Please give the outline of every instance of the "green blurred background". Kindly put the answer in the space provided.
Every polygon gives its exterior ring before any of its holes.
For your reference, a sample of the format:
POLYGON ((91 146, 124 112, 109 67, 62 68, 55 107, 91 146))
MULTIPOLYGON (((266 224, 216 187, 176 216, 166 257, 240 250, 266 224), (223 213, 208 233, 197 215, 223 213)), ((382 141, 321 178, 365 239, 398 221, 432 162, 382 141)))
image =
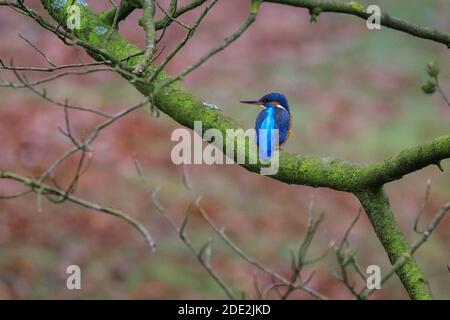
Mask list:
MULTIPOLYGON (((298 248, 306 230, 308 204, 314 199, 316 212, 325 211, 326 218, 311 248, 311 256, 321 254, 330 241, 339 241, 360 206, 352 195, 330 190, 288 185, 248 172, 235 165, 195 165, 188 168, 194 191, 190 195, 182 185, 183 168, 172 164, 170 135, 179 125, 163 114, 157 119, 141 109, 110 127, 96 140, 89 170, 82 178, 75 194, 99 203, 119 208, 143 222, 157 241, 157 252, 152 254, 138 233, 120 220, 67 203, 56 205, 44 201, 42 213, 38 211, 35 194, 0 203, 0 299, 175 298, 225 298, 221 288, 211 279, 155 210, 149 198, 150 191, 160 185, 160 199, 171 216, 180 221, 195 195, 203 195, 202 204, 217 224, 248 254, 287 277, 290 270, 290 250, 298 248), (82 268, 82 291, 66 289, 66 267, 74 263, 82 268), (133 158, 139 160, 147 180, 145 185, 138 179, 133 158)), ((241 105, 238 100, 257 98, 270 91, 281 91, 288 96, 294 118, 292 135, 284 150, 289 152, 339 158, 364 163, 380 160, 405 148, 448 133, 450 109, 439 96, 424 96, 419 87, 426 78, 425 66, 430 60, 440 63, 442 88, 450 94, 449 54, 447 47, 385 28, 378 31, 368 31, 364 21, 352 16, 326 13, 319 16, 317 24, 310 24, 307 10, 268 3, 263 5, 256 22, 238 41, 206 63, 185 79, 184 85, 196 95, 209 102, 222 106, 222 111, 236 119, 246 128, 252 127, 258 110, 241 105)), ((55 159, 72 145, 56 129, 64 124, 64 114, 61 109, 41 100, 25 89, 16 90, 0 88, 0 170, 13 171, 26 176, 38 176, 55 159)), ((65 47, 56 37, 45 32, 29 19, 12 13, 11 9, 0 7, 0 57, 6 62, 13 58, 15 65, 45 66, 45 61, 17 35, 21 33, 59 64, 90 60, 82 51, 65 47)), ((444 173, 432 166, 386 186, 397 219, 411 243, 416 238, 412 226, 422 203, 428 179, 432 181, 432 191, 423 224, 450 198, 449 161, 443 161, 444 173)), ((139 93, 120 77, 110 73, 98 73, 92 75, 66 78, 45 86, 52 97, 113 112, 142 99, 139 93)), ((248 298, 255 297, 255 280, 262 288, 272 281, 228 249, 196 213, 186 231, 198 248, 213 237, 212 265, 236 292, 245 292, 248 298)), ((249 1, 223 0, 209 14, 191 41, 167 68, 173 74, 192 63, 238 27, 247 16, 249 1)), ((450 274, 446 267, 450 262, 450 220, 446 218, 416 256, 422 267, 437 298, 450 299, 450 274)), ((360 1, 363 5, 376 4, 391 14, 414 23, 446 31, 450 29, 448 17, 450 2, 443 0, 422 1, 417 0, 375 1, 360 1)), ((362 216, 349 238, 363 267, 377 263, 385 272, 389 267, 388 260, 366 217, 362 216)), ((353 297, 333 275, 338 269, 333 251, 324 260, 306 269, 316 273, 309 286, 332 298, 344 299, 353 297)), ((140 14, 137 10, 121 27, 121 34, 143 47, 144 35, 137 23, 140 14)), ((100 121, 94 115, 72 112, 73 131, 81 135, 100 121)), ((406 293, 395 276, 373 298, 407 299, 406 293)), ((166 55, 184 35, 185 30, 173 23, 161 44, 166 55)), ((69 182, 75 169, 77 159, 73 158, 57 170, 55 177, 62 185, 69 182)), ((12 193, 21 187, 0 180, 0 194, 12 193)), ((109 7, 109 1, 87 1, 98 11, 109 7)), ((201 11, 197 10, 181 18, 186 23, 192 22, 201 11)), ((37 10, 43 12, 37 0, 26 2, 37 10)), ((291 298, 306 299, 306 294, 297 291, 291 298)), ((11 74, 1 71, 0 78, 14 80, 11 74)))

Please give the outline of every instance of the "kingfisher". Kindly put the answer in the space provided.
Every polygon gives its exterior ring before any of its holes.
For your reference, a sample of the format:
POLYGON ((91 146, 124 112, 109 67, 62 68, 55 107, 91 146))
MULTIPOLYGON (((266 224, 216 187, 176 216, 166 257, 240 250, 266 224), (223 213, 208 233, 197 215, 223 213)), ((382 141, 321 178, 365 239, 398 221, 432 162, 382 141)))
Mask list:
POLYGON ((261 106, 264 109, 258 113, 255 125, 257 140, 257 144, 259 148, 259 156, 261 160, 268 161, 272 157, 276 150, 280 148, 287 140, 291 134, 292 118, 289 105, 287 99, 282 93, 273 92, 265 95, 257 100, 240 100, 241 103, 257 105, 261 106), (278 135, 274 135, 272 130, 278 130, 278 135))

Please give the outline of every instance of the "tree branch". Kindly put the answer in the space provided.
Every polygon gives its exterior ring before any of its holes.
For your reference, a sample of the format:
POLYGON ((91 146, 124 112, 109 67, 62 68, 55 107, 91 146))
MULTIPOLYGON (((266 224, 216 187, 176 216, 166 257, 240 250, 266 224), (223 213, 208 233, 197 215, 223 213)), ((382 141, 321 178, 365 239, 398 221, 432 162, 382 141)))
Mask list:
POLYGON ((414 259, 409 253, 408 245, 394 217, 390 207, 389 201, 385 195, 383 188, 360 192, 356 194, 372 224, 376 234, 388 254, 391 264, 394 265, 402 258, 407 260, 401 264, 396 271, 401 281, 412 299, 432 299, 432 294, 425 278, 414 259))
MULTIPOLYGON (((408 253, 404 253, 402 257, 400 257, 392 267, 383 277, 380 282, 382 286, 387 281, 402 267, 406 264, 414 253, 425 243, 442 220, 450 210, 450 202, 448 202, 438 211, 432 219, 427 228, 421 233, 421 237, 412 245, 408 253)), ((370 296, 375 290, 366 288, 358 294, 361 298, 366 298, 370 296)), ((417 218, 421 217, 419 212, 419 214, 417 218)))
POLYGON ((133 218, 124 213, 119 210, 109 207, 102 206, 93 202, 74 196, 61 189, 42 183, 36 181, 16 174, 11 172, 0 171, 0 179, 7 179, 16 181, 24 185, 29 188, 29 191, 32 191, 38 194, 51 195, 55 195, 66 199, 71 202, 92 210, 101 212, 120 218, 129 224, 139 232, 145 239, 152 251, 154 251, 156 246, 151 236, 147 230, 143 225, 133 218))
POLYGON ((169 8, 169 14, 166 14, 165 17, 155 23, 155 26, 156 30, 164 29, 166 28, 174 21, 180 16, 187 12, 192 10, 200 6, 206 2, 208 0, 194 0, 182 7, 177 10, 177 2, 172 0, 170 5, 169 8))
MULTIPOLYGON (((323 12, 331 12, 352 15, 367 20, 371 14, 367 13, 366 8, 361 4, 356 1, 343 2, 333 1, 301 0, 263 0, 264 2, 281 4, 305 8, 317 15, 323 12)), ((415 25, 399 18, 394 17, 385 12, 381 16, 381 25, 393 29, 409 34, 413 36, 429 40, 446 45, 448 47, 450 47, 450 34, 442 32, 432 28, 415 25)))
POLYGON ((117 28, 118 23, 122 21, 128 17, 137 7, 136 4, 135 4, 130 1, 122 0, 120 3, 119 7, 115 7, 110 11, 102 14, 102 18, 106 23, 115 28, 117 28))
POLYGON ((140 75, 144 72, 150 64, 154 53, 156 50, 155 42, 156 44, 156 32, 155 28, 154 17, 156 8, 155 1, 157 0, 141 0, 141 4, 143 9, 143 14, 138 23, 143 27, 146 35, 146 46, 144 50, 144 55, 142 61, 135 67, 134 72, 140 75))
POLYGON ((380 162, 367 166, 361 176, 362 182, 360 182, 366 186, 380 186, 393 181, 401 179, 405 175, 419 170, 431 165, 435 165, 442 171, 441 161, 450 158, 450 135, 446 135, 432 140, 414 147, 409 148, 402 151, 397 155, 380 162))

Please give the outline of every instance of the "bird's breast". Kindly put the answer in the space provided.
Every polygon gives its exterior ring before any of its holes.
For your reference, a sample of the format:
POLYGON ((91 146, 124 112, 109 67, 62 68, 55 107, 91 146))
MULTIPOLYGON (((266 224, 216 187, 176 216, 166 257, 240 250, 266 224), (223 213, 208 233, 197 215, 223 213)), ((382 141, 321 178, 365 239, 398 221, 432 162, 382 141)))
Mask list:
POLYGON ((280 142, 284 142, 287 138, 288 133, 292 126, 292 118, 290 112, 277 108, 278 109, 269 108, 260 112, 256 120, 255 127, 256 130, 263 129, 267 129, 269 130, 274 129, 278 129, 280 137, 280 142))

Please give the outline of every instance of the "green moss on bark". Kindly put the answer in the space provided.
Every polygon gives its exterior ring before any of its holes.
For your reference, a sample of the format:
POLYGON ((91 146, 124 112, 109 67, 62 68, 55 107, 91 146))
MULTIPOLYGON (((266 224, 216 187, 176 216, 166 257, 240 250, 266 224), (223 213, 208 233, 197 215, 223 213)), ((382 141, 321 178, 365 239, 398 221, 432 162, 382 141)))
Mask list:
POLYGON ((405 287, 411 299, 418 299, 423 300, 432 299, 432 295, 427 282, 422 272, 419 268, 413 257, 409 256, 409 251, 407 243, 402 234, 391 210, 389 202, 382 188, 370 191, 363 191, 356 194, 367 214, 380 241, 388 254, 391 264, 395 264, 401 257, 408 257, 408 261, 397 273, 401 281, 405 287))

